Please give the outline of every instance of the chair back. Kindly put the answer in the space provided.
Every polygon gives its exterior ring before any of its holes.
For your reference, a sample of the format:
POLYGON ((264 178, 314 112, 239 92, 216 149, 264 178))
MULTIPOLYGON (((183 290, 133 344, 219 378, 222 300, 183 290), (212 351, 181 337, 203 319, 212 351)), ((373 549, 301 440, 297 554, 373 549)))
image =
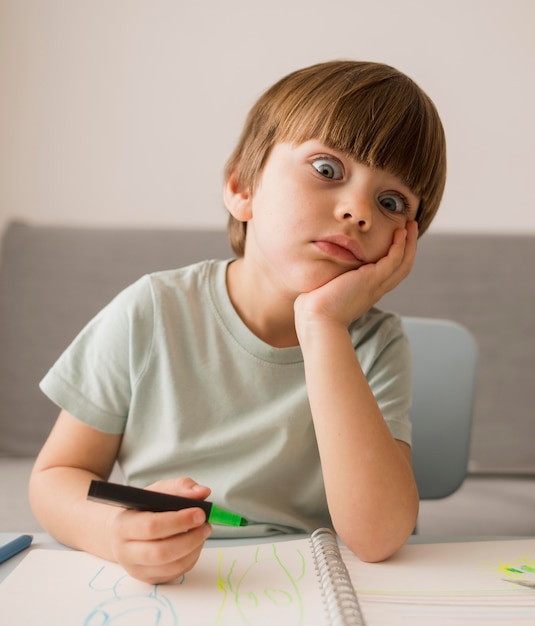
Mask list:
POLYGON ((411 411, 411 418, 413 426, 413 443, 412 450, 414 471, 421 499, 435 499, 447 497, 459 488, 467 475, 470 447, 478 355, 478 348, 474 337, 464 326, 448 320, 411 317, 403 317, 403 324, 410 342, 413 362, 413 405, 411 411))

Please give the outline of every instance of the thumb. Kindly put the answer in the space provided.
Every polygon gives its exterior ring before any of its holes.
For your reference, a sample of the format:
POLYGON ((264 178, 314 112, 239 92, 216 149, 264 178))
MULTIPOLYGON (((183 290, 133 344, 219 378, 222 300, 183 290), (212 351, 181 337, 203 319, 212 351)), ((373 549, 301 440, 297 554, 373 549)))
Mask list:
POLYGON ((146 488, 152 491, 158 491, 169 494, 203 500, 209 496, 211 491, 209 487, 201 485, 189 477, 180 477, 157 481, 146 488))

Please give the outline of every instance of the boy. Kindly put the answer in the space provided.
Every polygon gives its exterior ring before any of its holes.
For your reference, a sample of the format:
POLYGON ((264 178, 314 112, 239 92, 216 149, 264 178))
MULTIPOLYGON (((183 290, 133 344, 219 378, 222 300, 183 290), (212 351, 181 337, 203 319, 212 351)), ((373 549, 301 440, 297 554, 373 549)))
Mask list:
POLYGON ((333 526, 344 543, 364 561, 385 560, 403 544, 414 529, 418 508, 418 494, 411 466, 409 413, 411 386, 409 348, 398 317, 372 306, 408 275, 415 257, 417 236, 426 230, 440 203, 445 180, 445 138, 437 112, 428 97, 407 77, 390 67, 375 63, 334 61, 296 71, 275 84, 254 105, 225 171, 224 198, 229 214, 229 235, 237 259, 205 262, 177 270, 146 276, 120 294, 87 326, 41 382, 42 390, 63 409, 37 460, 30 481, 30 499, 38 520, 59 541, 121 563, 131 575, 151 583, 171 581, 194 566, 206 538, 213 533, 201 509, 154 513, 125 510, 85 500, 90 479, 107 479, 117 458, 129 483, 175 494, 212 501, 249 519, 250 526, 235 533, 254 535, 313 530, 319 526, 333 526))

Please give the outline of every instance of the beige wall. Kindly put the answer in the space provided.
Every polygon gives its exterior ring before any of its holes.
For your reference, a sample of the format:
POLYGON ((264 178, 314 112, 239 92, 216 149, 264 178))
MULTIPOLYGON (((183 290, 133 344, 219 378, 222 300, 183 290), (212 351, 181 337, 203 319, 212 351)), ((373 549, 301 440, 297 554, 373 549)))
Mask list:
POLYGON ((263 3, 245 0, 0 0, 0 227, 14 217, 39 221, 107 225, 167 225, 218 226, 226 223, 220 195, 222 165, 237 136, 246 111, 261 91, 279 77, 298 67, 331 58, 349 57, 387 62, 410 74, 434 99, 442 115, 449 141, 449 180, 443 206, 432 229, 446 231, 535 232, 535 37, 535 4, 534 0, 272 0, 263 3))

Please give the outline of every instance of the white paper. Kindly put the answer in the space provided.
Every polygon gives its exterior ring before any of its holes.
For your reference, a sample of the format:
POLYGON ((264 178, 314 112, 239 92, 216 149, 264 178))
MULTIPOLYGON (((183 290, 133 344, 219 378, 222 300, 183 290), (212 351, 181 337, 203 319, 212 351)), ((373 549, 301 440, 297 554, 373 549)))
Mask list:
POLYGON ((272 626, 325 625, 323 605, 307 539, 273 544, 205 549, 193 571, 174 583, 154 586, 134 580, 119 566, 82 552, 33 549, 0 586, 0 623, 12 626, 212 626, 236 626, 245 625, 272 626))
MULTIPOLYGON (((323 602, 308 542, 304 539, 267 544, 205 549, 193 571, 172 584, 153 586, 129 578, 121 567, 82 552, 33 549, 0 586, 0 624, 14 626, 322 626, 326 624, 323 602)), ((367 626, 502 626, 535 625, 535 590, 517 586, 506 580, 535 580, 535 540, 406 545, 388 561, 375 564, 363 563, 343 547, 342 553, 352 579, 367 626)))
POLYGON ((524 540, 465 542, 405 545, 399 552, 386 562, 374 564, 359 562, 343 547, 342 554, 350 573, 366 623, 370 626, 489 626, 535 625, 535 590, 513 584, 511 580, 535 580, 535 539, 524 540))

